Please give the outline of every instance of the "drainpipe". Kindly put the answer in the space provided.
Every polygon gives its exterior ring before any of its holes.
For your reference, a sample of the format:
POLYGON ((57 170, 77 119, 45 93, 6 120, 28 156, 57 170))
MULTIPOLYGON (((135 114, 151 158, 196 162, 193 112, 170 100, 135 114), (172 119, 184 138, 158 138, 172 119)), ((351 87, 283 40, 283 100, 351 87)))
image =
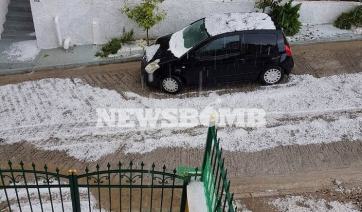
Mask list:
POLYGON ((66 51, 67 53, 69 48, 71 46, 73 46, 73 44, 70 37, 67 37, 64 42, 64 48, 66 51))
POLYGON ((53 21, 55 21, 55 25, 57 37, 59 46, 62 46, 60 47, 64 46, 61 44, 63 44, 61 35, 60 31, 59 22, 59 16, 55 16, 55 20, 53 21))

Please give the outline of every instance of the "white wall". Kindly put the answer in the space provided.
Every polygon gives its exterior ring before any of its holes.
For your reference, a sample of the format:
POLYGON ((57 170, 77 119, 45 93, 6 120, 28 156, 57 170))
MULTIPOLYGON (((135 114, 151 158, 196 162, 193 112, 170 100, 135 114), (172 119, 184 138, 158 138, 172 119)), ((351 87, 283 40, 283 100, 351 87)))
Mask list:
MULTIPOLYGON (((145 37, 145 32, 137 26, 135 22, 129 19, 124 15, 120 11, 123 6, 123 0, 40 0, 40 2, 31 1, 32 10, 38 45, 40 49, 58 48, 54 22, 54 16, 59 15, 60 28, 63 39, 69 35, 76 45, 88 44, 99 43, 104 43, 108 42, 110 38, 120 36, 124 26, 128 30, 134 29, 137 38, 145 37), (98 22, 99 32, 99 37, 96 32, 93 39, 93 21, 98 22)), ((167 10, 167 16, 165 20, 151 29, 150 33, 151 37, 157 37, 164 34, 171 33, 184 27, 190 23, 212 12, 226 12, 230 11, 247 12, 253 9, 254 1, 234 0, 230 3, 222 3, 222 0, 167 0, 161 4, 161 9, 167 10)))
MULTIPOLYGON (((60 28, 63 40, 68 36, 78 45, 87 44, 102 44, 108 42, 110 38, 121 36, 123 26, 128 30, 134 29, 136 38, 140 38, 145 37, 145 32, 137 26, 135 22, 129 19, 119 11, 123 8, 123 0, 40 0, 40 2, 31 1, 32 10, 38 45, 40 49, 58 48, 56 35, 55 31, 54 16, 59 15, 60 28), (94 30, 93 22, 97 22, 94 30)), ((250 12, 254 6, 254 0, 225 0, 225 3, 221 0, 166 0, 159 6, 167 12, 167 16, 165 20, 151 29, 150 34, 153 38, 179 30, 194 21, 213 13, 236 12, 250 12)), ((326 2, 303 2, 300 20, 304 23, 330 23, 343 11, 347 11, 359 3, 355 3, 333 2, 330 1, 326 2)), ((129 0, 129 2, 137 3, 140 0, 129 0)))
MULTIPOLYGON (((11 0, 0 0, 0 35, 3 31, 3 24, 5 21, 6 20, 5 17, 8 11, 8 5, 10 1, 11 0)), ((0 38, 1 40, 1 36, 0 38)))
MULTIPOLYGON (((300 16, 299 20, 303 23, 314 24, 318 24, 333 23, 334 20, 343 12, 349 11, 354 8, 361 4, 358 2, 347 2, 325 1, 305 1, 304 3, 303 1, 300 11, 300 16)), ((297 4, 302 2, 300 2, 293 2, 293 5, 297 4)))

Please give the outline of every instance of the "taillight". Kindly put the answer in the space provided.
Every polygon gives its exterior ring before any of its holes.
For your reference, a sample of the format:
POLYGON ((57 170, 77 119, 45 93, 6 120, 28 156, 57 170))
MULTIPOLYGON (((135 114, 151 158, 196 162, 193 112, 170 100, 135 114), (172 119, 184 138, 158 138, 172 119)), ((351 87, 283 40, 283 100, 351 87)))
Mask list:
POLYGON ((287 44, 286 46, 285 44, 286 54, 291 57, 292 55, 292 53, 290 48, 287 44))

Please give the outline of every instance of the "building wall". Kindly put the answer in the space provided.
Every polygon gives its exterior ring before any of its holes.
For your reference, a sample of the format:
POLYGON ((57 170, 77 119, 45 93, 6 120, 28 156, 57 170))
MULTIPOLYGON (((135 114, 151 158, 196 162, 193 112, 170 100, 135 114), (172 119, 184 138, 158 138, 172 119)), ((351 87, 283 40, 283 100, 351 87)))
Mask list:
POLYGON ((300 21, 305 24, 320 24, 333 23, 334 20, 343 12, 349 11, 354 8, 361 4, 358 2, 346 2, 340 1, 342 2, 332 1, 307 1, 303 2, 293 2, 293 6, 294 5, 298 3, 302 3, 302 5, 300 9, 300 21))
POLYGON ((6 19, 5 18, 6 15, 8 11, 8 5, 10 1, 11 0, 0 0, 0 35, 3 31, 3 25, 6 19))
MULTIPOLYGON (((40 0, 40 2, 31 1, 32 10, 38 45, 40 49, 58 48, 54 20, 54 16, 59 16, 60 29, 63 40, 69 36, 75 44, 79 45, 86 44, 103 44, 109 41, 110 38, 121 36, 123 26, 127 30, 134 29, 136 38, 145 38, 145 32, 137 26, 135 22, 129 19, 119 11, 123 8, 124 1, 120 0, 40 0)), ((188 25, 189 23, 213 13, 236 12, 250 12, 254 6, 254 0, 214 0, 166 0, 159 7, 167 12, 167 16, 165 20, 150 30, 150 36, 154 38, 177 31, 188 25)), ((300 20, 304 23, 331 23, 337 15, 354 7, 357 3, 329 2, 303 2, 300 20), (320 12, 323 11, 323 18, 320 12)), ((135 3, 139 2, 139 0, 128 0, 128 2, 135 3)))

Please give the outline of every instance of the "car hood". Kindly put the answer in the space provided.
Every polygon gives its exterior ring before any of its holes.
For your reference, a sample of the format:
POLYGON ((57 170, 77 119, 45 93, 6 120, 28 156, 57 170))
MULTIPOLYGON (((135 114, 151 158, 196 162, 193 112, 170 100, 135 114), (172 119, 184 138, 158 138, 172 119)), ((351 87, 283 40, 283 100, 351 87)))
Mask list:
POLYGON ((175 57, 169 49, 169 42, 172 35, 173 34, 169 34, 169 35, 164 36, 157 39, 155 44, 153 45, 158 46, 159 46, 158 49, 150 61, 150 62, 154 60, 159 59, 160 60, 160 64, 172 61, 177 59, 179 59, 175 57))

